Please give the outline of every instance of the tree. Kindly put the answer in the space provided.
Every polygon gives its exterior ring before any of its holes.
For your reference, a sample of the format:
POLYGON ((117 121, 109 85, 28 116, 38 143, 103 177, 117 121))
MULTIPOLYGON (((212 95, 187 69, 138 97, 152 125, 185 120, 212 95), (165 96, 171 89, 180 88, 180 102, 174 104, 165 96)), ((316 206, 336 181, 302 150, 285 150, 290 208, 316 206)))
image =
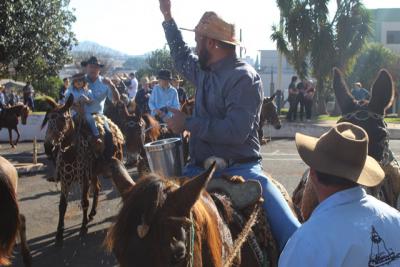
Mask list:
POLYGON ((316 90, 316 98, 318 102, 318 113, 326 113, 325 101, 330 93, 328 85, 330 74, 333 67, 338 67, 345 72, 349 71, 354 63, 355 58, 362 48, 370 34, 370 15, 359 0, 336 0, 337 8, 334 16, 330 19, 328 7, 329 0, 276 0, 280 9, 283 28, 279 30, 275 25, 273 28, 273 33, 270 37, 277 43, 277 49, 286 56, 288 60, 294 67, 301 79, 310 75, 317 79, 316 90))
POLYGON ((126 68, 136 70, 138 70, 145 67, 146 65, 146 58, 142 56, 136 56, 134 57, 130 57, 123 63, 123 67, 126 68))
POLYGON ((6 1, 2 0, 0 4, 0 76, 6 76, 10 67, 14 67, 18 76, 33 80, 56 75, 65 64, 70 61, 69 52, 76 41, 74 34, 71 30, 71 25, 75 21, 75 17, 72 12, 68 8, 69 0, 42 0, 40 1, 32 0, 6 1))

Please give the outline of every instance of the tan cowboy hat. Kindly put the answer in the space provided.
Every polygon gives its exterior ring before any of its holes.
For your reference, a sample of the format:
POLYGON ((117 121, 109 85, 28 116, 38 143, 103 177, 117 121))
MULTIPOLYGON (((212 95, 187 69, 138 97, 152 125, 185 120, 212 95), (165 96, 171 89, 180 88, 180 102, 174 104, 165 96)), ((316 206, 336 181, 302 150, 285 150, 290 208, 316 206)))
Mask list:
POLYGON ((370 187, 378 185, 383 180, 385 176, 384 172, 377 161, 368 155, 368 136, 364 129, 358 126, 346 122, 344 123, 339 123, 326 133, 319 138, 316 138, 302 134, 297 133, 295 137, 298 152, 303 161, 312 168, 320 172, 333 175, 350 180, 358 184, 370 187))
POLYGON ((146 83, 147 84, 150 82, 148 77, 146 76, 145 76, 140 79, 140 83, 142 84, 146 83))
POLYGON ((155 76, 151 76, 150 79, 149 83, 151 84, 152 83, 158 82, 158 80, 155 76))
POLYGON ((210 11, 209 12, 205 12, 197 25, 194 29, 180 28, 180 29, 189 31, 193 31, 201 35, 230 44, 237 46, 241 46, 240 42, 236 39, 235 34, 235 25, 229 23, 225 21, 214 12, 210 11))
POLYGON ((85 80, 85 73, 77 73, 75 74, 71 77, 72 82, 73 81, 78 80, 85 80))

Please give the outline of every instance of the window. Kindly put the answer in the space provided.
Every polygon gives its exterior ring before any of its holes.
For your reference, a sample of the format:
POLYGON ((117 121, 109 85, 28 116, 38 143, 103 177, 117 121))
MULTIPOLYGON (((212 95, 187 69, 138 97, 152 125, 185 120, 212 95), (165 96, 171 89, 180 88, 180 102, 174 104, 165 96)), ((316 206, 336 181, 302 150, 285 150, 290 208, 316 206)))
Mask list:
POLYGON ((385 43, 390 44, 400 44, 400 31, 387 31, 387 42, 385 43))

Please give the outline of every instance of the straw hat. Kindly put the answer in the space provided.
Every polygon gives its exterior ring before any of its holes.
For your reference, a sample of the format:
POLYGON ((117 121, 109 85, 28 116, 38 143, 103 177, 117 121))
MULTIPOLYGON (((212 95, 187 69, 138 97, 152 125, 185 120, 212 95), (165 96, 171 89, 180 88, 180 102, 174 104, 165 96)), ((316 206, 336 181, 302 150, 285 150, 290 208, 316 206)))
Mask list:
POLYGON ((158 82, 157 78, 155 76, 151 76, 150 79, 149 83, 152 84, 150 83, 154 83, 158 82))
POLYGON ((178 82, 182 82, 183 81, 179 75, 175 75, 177 76, 174 76, 173 80, 178 82))
POLYGON ((368 155, 368 136, 364 129, 358 126, 345 122, 347 123, 340 123, 324 134, 320 138, 316 138, 302 134, 297 133, 295 139, 298 151, 300 156, 307 165, 320 172, 329 174, 344 178, 354 182, 358 184, 370 187, 378 185, 383 180, 385 176, 384 172, 377 161, 368 155))
POLYGON ((146 76, 145 76, 141 78, 140 81, 141 84, 148 83, 146 84, 150 83, 149 78, 146 76))
POLYGON ((72 82, 73 81, 78 80, 85 80, 85 73, 77 73, 71 77, 72 82))
POLYGON ((214 12, 210 11, 209 12, 205 12, 197 25, 195 29, 191 29, 181 28, 183 30, 193 31, 201 35, 230 44, 240 46, 240 42, 236 39, 235 34, 235 25, 229 23, 225 21, 214 12))

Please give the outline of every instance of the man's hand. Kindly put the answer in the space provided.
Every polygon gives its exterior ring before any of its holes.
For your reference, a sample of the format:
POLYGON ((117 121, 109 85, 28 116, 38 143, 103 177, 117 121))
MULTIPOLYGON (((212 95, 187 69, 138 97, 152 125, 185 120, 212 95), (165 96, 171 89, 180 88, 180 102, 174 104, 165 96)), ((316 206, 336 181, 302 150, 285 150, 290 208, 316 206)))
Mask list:
POLYGON ((160 4, 160 9, 164 17, 164 20, 167 21, 171 20, 172 19, 171 10, 171 4, 170 0, 159 0, 160 4))
POLYGON ((169 129, 171 129, 175 134, 179 134, 183 132, 184 130, 184 126, 187 115, 184 113, 176 109, 172 108, 168 108, 168 112, 169 111, 174 114, 173 115, 172 118, 170 118, 166 119, 167 124, 169 129))

